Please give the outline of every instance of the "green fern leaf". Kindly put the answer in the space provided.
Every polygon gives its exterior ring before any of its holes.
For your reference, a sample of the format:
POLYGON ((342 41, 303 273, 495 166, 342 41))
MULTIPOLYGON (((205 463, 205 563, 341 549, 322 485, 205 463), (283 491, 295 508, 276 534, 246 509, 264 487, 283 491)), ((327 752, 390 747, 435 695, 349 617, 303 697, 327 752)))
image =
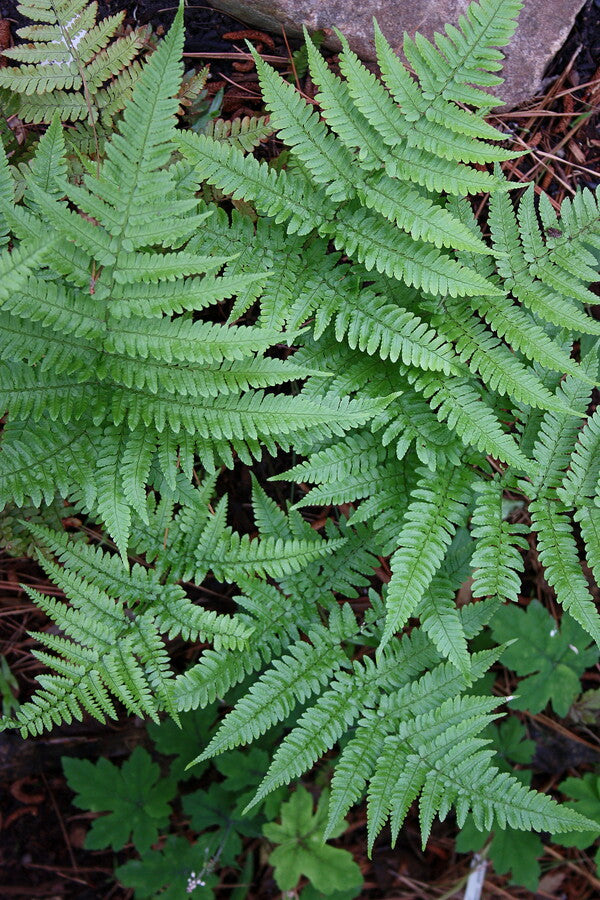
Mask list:
MULTIPOLYGON (((515 154, 471 137, 467 140, 449 129, 441 136, 442 129, 424 118, 415 121, 401 117, 391 97, 351 50, 345 38, 338 32, 336 33, 342 44, 343 52, 340 58, 340 67, 347 80, 349 90, 358 108, 378 131, 386 144, 393 148, 399 145, 404 145, 450 161, 467 162, 490 162, 513 158, 515 154)), ((409 40, 404 42, 409 47, 409 40)))
POLYGON ((470 497, 471 473, 448 467, 445 471, 433 474, 425 469, 420 472, 421 476, 413 493, 414 498, 407 511, 398 539, 399 548, 391 559, 392 577, 388 585, 386 622, 383 638, 383 646, 389 641, 394 633, 402 628, 422 600, 442 562, 456 526, 460 525, 466 514, 465 505, 470 497))
POLYGON ((472 561, 474 572, 472 592, 474 597, 490 597, 505 600, 517 601, 521 584, 519 574, 523 569, 523 560, 519 550, 525 550, 529 547, 524 536, 527 532, 526 526, 511 524, 503 520, 502 497, 502 485, 496 480, 487 484, 481 483, 476 485, 477 499, 472 519, 472 534, 476 541, 472 561))
MULTIPOLYGON (((25 41, 2 52, 9 59, 22 64, 18 66, 5 66, 0 73, 0 85, 19 96, 18 114, 27 121, 51 123, 55 111, 64 122, 88 118, 91 127, 97 127, 99 115, 103 114, 107 92, 100 92, 101 86, 117 79, 120 71, 129 66, 132 75, 133 63, 144 45, 144 29, 139 29, 128 35, 112 40, 124 18, 124 13, 109 17, 96 24, 97 5, 81 0, 59 0, 51 4, 38 0, 18 5, 21 14, 41 24, 23 27, 16 32, 25 41)), ((133 81, 130 77, 127 91, 123 92, 118 103, 113 102, 113 112, 121 109, 130 95, 133 81)))
POLYGON ((335 208, 323 191, 316 191, 307 180, 300 178, 289 178, 285 171, 277 173, 266 164, 245 155, 234 146, 228 146, 204 136, 199 136, 183 132, 178 139, 179 146, 186 159, 192 164, 201 177, 235 199, 242 199, 252 202, 259 212, 274 219, 276 223, 287 222, 287 229, 292 233, 306 234, 327 221, 328 209, 333 214, 335 208))
POLYGON ((480 394, 466 379, 453 377, 442 380, 433 375, 427 374, 414 378, 415 387, 427 398, 440 421, 446 421, 450 429, 456 432, 463 442, 485 452, 514 466, 518 469, 531 472, 533 468, 531 463, 519 449, 511 435, 504 432, 492 410, 483 401, 480 394))
POLYGON ((540 498, 530 504, 532 519, 532 525, 537 534, 539 556, 545 571, 546 581, 555 589, 558 602, 591 636, 600 647, 600 619, 579 562, 576 542, 570 525, 565 515, 556 502, 545 498, 540 498))
POLYGON ((301 641, 289 646, 287 655, 281 658, 271 670, 267 670, 254 684, 248 693, 226 718, 214 738, 197 761, 209 758, 226 749, 251 742, 279 721, 285 719, 297 703, 305 701, 325 684, 334 672, 348 663, 343 650, 324 636, 316 632, 311 635, 312 645, 301 641))
POLYGON ((434 317, 433 322, 437 330, 452 340, 461 359, 473 371, 477 372, 488 387, 493 391, 506 394, 518 402, 545 409, 557 408, 562 411, 559 398, 554 397, 533 370, 522 363, 505 345, 486 329, 482 322, 470 316, 467 302, 455 303, 447 302, 442 313, 434 317))
POLYGON ((561 487, 557 489, 557 493, 563 503, 568 507, 578 507, 585 504, 586 500, 594 496, 600 475, 600 469, 597 462, 600 449, 600 414, 596 411, 587 421, 579 434, 578 441, 571 455, 567 472, 564 476, 561 487))
MULTIPOLYGON (((568 410, 573 410, 574 414, 584 415, 589 401, 590 387, 583 379, 570 375, 558 386, 557 395, 563 398, 566 409, 561 413, 550 411, 545 414, 540 424, 538 435, 533 448, 533 452, 538 464, 529 492, 536 496, 543 495, 551 488, 557 488, 561 482, 580 428, 580 420, 568 410)), ((583 376, 596 377, 598 365, 596 354, 592 353, 581 362, 583 376)))
POLYGON ((125 483, 123 483, 120 473, 121 462, 127 451, 130 439, 128 431, 116 426, 108 426, 98 447, 95 482, 97 487, 96 504, 104 522, 120 553, 125 565, 127 565, 127 550, 131 525, 131 511, 125 487, 127 483, 127 470, 125 474, 125 483))
POLYGON ((497 289, 478 273, 460 264, 424 243, 414 241, 404 234, 400 233, 384 220, 379 219, 360 210, 355 212, 342 211, 338 215, 339 226, 335 236, 336 247, 342 248, 350 255, 356 254, 356 258, 370 271, 374 269, 434 295, 446 295, 455 296, 497 294, 497 289))
POLYGON ((148 434, 144 429, 138 429, 129 435, 121 460, 123 482, 122 489, 125 498, 130 507, 136 511, 143 521, 148 522, 146 507, 146 499, 145 486, 147 482, 156 442, 153 433, 148 434))
POLYGON ((284 80, 253 51, 263 95, 270 113, 270 122, 282 140, 291 146, 295 155, 301 161, 317 184, 323 185, 328 196, 335 201, 347 200, 355 194, 355 186, 350 173, 352 169, 352 157, 345 147, 333 139, 316 112, 302 98, 293 86, 284 80))
POLYGON ((465 634, 455 602, 456 587, 443 571, 435 576, 430 584, 427 594, 420 603, 417 612, 423 628, 441 655, 448 658, 458 670, 467 675, 470 673, 471 665, 465 634))

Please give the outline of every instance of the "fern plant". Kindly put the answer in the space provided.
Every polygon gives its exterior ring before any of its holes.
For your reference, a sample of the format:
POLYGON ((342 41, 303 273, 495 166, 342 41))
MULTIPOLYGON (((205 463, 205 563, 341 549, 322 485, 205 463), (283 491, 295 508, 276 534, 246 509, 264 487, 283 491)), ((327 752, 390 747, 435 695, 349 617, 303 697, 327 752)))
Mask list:
MULTIPOLYGON (((115 697, 131 712, 156 716, 205 706, 248 678, 251 683, 198 759, 247 743, 293 716, 293 726, 278 748, 253 802, 301 775, 344 737, 331 788, 327 834, 366 792, 370 846, 388 818, 394 838, 417 797, 424 842, 435 818, 454 807, 460 825, 471 810, 475 826, 561 832, 591 827, 589 822, 494 767, 484 731, 497 714, 498 698, 481 696, 471 689, 505 648, 474 653, 470 645, 503 601, 517 600, 526 528, 504 521, 505 495, 529 503, 542 563, 562 609, 600 643, 600 621, 578 558, 574 522, 581 531, 591 569, 600 577, 598 424, 588 405, 598 377, 597 322, 588 312, 600 226, 597 197, 585 192, 564 203, 560 216, 529 187, 516 202, 498 164, 515 156, 484 116, 497 101, 489 94, 520 5, 514 0, 482 0, 433 44, 419 36, 404 43, 413 76, 375 31, 383 82, 364 67, 344 42, 338 78, 307 41, 320 113, 256 56, 270 122, 289 149, 288 168, 277 170, 230 142, 174 129, 182 35, 180 18, 141 76, 99 173, 77 187, 66 184, 58 120, 49 128, 32 163, 24 203, 0 205, 9 246, 2 257, 3 406, 10 412, 0 451, 5 499, 39 502, 60 494, 104 523, 123 560, 135 553, 136 564, 127 570, 117 556, 32 524, 42 563, 69 601, 33 594, 60 632, 40 635, 39 659, 54 671, 40 676, 40 690, 5 723, 29 734, 84 713, 115 715, 115 697), (297 506, 283 510, 254 484, 255 539, 231 529, 217 471, 280 447, 304 457, 278 478, 300 483, 297 506), (201 586, 208 574, 238 589, 232 615, 192 600, 186 583, 201 586), (212 644, 186 672, 172 672, 165 640, 173 636, 212 644), (195 197, 204 182, 256 212, 210 210, 195 197), (337 507, 321 537, 298 511, 311 503, 337 507), (476 224, 467 196, 489 192, 489 238, 476 224), (201 318, 212 303, 234 297, 226 325, 201 318), (391 574, 381 593, 372 589, 374 570, 389 556, 391 574), (475 602, 457 606, 456 590, 473 573, 475 602), (207 470, 192 489, 194 466, 207 470)), ((4 160, 0 175, 11 194, 10 168, 4 160)))
POLYGON ((98 175, 87 174, 82 186, 66 184, 63 134, 57 118, 44 135, 32 161, 23 205, 13 205, 10 168, 4 159, 3 175, 6 186, 0 208, 16 240, 0 259, 3 361, 0 373, 0 397, 10 416, 0 445, 1 500, 48 502, 57 491, 96 511, 125 558, 133 508, 145 516, 145 487, 154 465, 172 487, 179 466, 191 475, 196 453, 205 466, 232 462, 232 449, 247 462, 276 443, 289 447, 296 434, 307 430, 324 439, 366 422, 382 408, 380 401, 276 397, 263 389, 317 372, 265 353, 290 339, 278 329, 219 324, 199 319, 198 312, 233 295, 256 295, 265 276, 257 268, 249 275, 218 274, 228 257, 188 250, 190 237, 206 227, 207 210, 194 197, 199 183, 185 162, 170 163, 173 152, 183 33, 179 24, 145 68, 118 131, 105 148, 106 157, 98 175))
POLYGON ((147 30, 142 28, 115 38, 126 15, 122 12, 97 22, 98 3, 85 0, 29 0, 17 6, 18 12, 36 23, 19 29, 17 33, 23 42, 2 52, 3 57, 20 65, 7 65, 0 70, 0 98, 8 101, 10 110, 28 122, 49 124, 56 113, 64 121, 97 123, 100 118, 104 125, 110 125, 113 116, 123 108, 140 71, 139 57, 147 37, 147 30))
MULTIPOLYGON (((422 38, 406 39, 404 51, 416 75, 401 64, 377 28, 376 43, 383 84, 363 66, 344 40, 338 78, 309 43, 309 57, 320 113, 256 55, 256 62, 271 122, 290 149, 291 163, 282 173, 200 135, 181 134, 178 145, 197 173, 222 190, 253 204, 285 251, 273 266, 285 288, 260 298, 260 323, 284 326, 312 325, 312 335, 303 335, 296 361, 342 373, 327 384, 330 395, 395 398, 367 427, 333 442, 295 446, 309 458, 282 476, 315 484, 299 505, 360 502, 351 522, 368 522, 392 555, 384 644, 417 613, 424 623, 444 617, 444 627, 437 630, 440 649, 458 664, 467 667, 466 645, 450 595, 435 597, 432 587, 457 528, 471 518, 476 596, 517 599, 524 528, 507 525, 502 518, 502 495, 508 489, 531 500, 532 519, 547 577, 562 606, 599 642, 600 622, 578 561, 571 517, 580 520, 591 566, 596 566, 597 483, 596 418, 584 421, 598 373, 596 341, 600 325, 586 310, 596 299, 587 285, 597 277, 592 249, 600 247, 600 216, 597 197, 586 191, 565 202, 559 218, 544 196, 537 206, 532 185, 515 204, 499 167, 492 174, 480 167, 515 155, 497 143, 506 137, 488 124, 483 116, 496 101, 472 83, 481 67, 480 85, 496 84, 497 46, 509 39, 520 4, 501 0, 472 4, 459 32, 451 27, 434 45, 422 38), (486 243, 463 194, 489 191, 491 241, 486 243), (295 261, 310 266, 310 277, 294 277, 295 261), (350 260, 326 253, 330 241, 350 260)), ((304 390, 317 396, 323 388, 311 377, 304 390)), ((193 239, 197 249, 207 246, 203 235, 193 239)), ((243 272, 250 254, 233 264, 243 272)))

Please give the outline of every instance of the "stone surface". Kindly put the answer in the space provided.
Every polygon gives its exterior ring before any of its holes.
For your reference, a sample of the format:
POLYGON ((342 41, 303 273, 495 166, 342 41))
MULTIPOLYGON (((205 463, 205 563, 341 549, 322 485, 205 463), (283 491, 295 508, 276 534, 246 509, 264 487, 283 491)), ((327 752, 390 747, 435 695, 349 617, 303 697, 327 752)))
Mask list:
MULTIPOLYGON (((401 50, 403 33, 419 31, 431 38, 435 31, 441 31, 446 22, 455 23, 469 5, 469 0, 346 0, 211 0, 213 6, 249 23, 276 32, 283 26, 289 36, 298 36, 304 24, 310 31, 335 26, 345 34, 354 50, 365 60, 372 61, 375 57, 372 22, 374 16, 396 52, 401 50)), ((505 83, 499 90, 500 95, 511 107, 533 97, 540 89, 544 71, 564 42, 585 0, 524 0, 517 31, 507 52, 504 70, 505 83)), ((327 43, 335 48, 335 38, 327 43)))

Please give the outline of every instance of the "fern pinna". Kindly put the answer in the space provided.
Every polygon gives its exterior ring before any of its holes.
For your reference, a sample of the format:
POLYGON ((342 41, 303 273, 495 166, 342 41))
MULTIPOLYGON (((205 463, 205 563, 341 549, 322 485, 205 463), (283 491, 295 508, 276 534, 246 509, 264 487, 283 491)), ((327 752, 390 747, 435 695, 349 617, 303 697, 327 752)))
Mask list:
MULTIPOLYGON (((145 68, 98 174, 67 184, 58 120, 48 129, 31 164, 24 204, 3 203, 0 210, 11 248, 1 257, 4 354, 2 394, 9 416, 0 450, 5 500, 42 502, 61 494, 102 522, 122 555, 146 561, 127 570, 116 556, 33 524, 41 561, 69 602, 32 595, 59 627, 60 635, 42 635, 38 657, 54 671, 10 722, 26 735, 85 712, 113 716, 115 698, 133 712, 156 716, 206 705, 247 679, 253 680, 201 757, 249 742, 294 713, 294 724, 277 751, 255 799, 299 776, 344 738, 330 796, 330 828, 367 792, 370 844, 389 817, 394 836, 418 796, 424 841, 435 817, 455 808, 460 824, 471 810, 477 825, 560 831, 586 827, 586 821, 495 768, 483 734, 499 702, 472 689, 503 649, 473 653, 470 645, 503 601, 517 599, 527 528, 504 520, 504 495, 531 506, 531 521, 547 576, 564 610, 600 641, 599 621, 577 554, 574 520, 586 545, 590 567, 600 576, 598 425, 588 406, 598 376, 597 321, 588 314, 600 235, 598 201, 587 191, 564 203, 560 216, 529 187, 516 202, 498 164, 515 156, 484 116, 497 101, 489 94, 520 5, 514 0, 482 0, 433 44, 419 36, 404 43, 411 75, 376 29, 381 82, 344 45, 337 77, 308 40, 308 57, 320 112, 255 56, 271 124, 289 149, 288 167, 278 171, 231 141, 174 129, 181 49, 181 17, 145 68), (282 511, 256 482, 252 494, 257 538, 237 534, 228 524, 226 497, 212 503, 219 467, 291 447, 301 459, 278 479, 299 482, 296 506, 282 511), (191 600, 185 584, 201 585, 208 575, 236 586, 237 612, 226 616, 191 600), (165 636, 214 644, 183 674, 170 671, 165 636), (204 181, 257 214, 209 209, 195 197, 204 181), (299 512, 311 504, 341 507, 320 536, 299 512), (489 192, 489 238, 479 229, 467 197, 489 192), (228 324, 215 324, 200 315, 210 304, 234 297, 228 324), (380 593, 373 589, 373 571, 389 556, 391 575, 380 593), (457 607, 456 591, 473 574, 473 602, 457 607), (207 474, 195 488, 189 480, 202 466, 207 474), (269 390, 300 379, 303 389, 269 390), (255 325, 235 324, 250 310, 255 325)), ((0 176, 11 191, 10 168, 4 160, 0 176)))

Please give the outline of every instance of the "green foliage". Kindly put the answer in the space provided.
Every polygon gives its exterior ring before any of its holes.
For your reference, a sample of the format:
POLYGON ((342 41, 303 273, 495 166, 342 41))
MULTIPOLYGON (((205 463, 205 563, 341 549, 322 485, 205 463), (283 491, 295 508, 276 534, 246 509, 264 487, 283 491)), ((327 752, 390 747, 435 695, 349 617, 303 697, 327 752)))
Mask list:
POLYGON ((160 778, 159 767, 142 747, 137 747, 129 758, 118 768, 102 756, 95 765, 86 760, 63 757, 63 769, 69 785, 77 794, 74 803, 80 808, 108 813, 93 821, 85 843, 86 849, 101 849, 109 846, 118 851, 131 839, 136 848, 143 853, 148 850, 158 837, 159 830, 166 826, 171 810, 170 802, 175 795, 176 786, 174 781, 160 778))
MULTIPOLYGON (((456 848, 458 852, 479 851, 489 842, 487 855, 498 874, 510 874, 510 883, 522 885, 532 891, 537 889, 541 872, 538 860, 544 849, 539 836, 533 833, 525 834, 509 827, 503 830, 498 829, 491 835, 476 828, 473 819, 469 817, 460 831, 456 841, 456 848)), ((503 771, 512 771, 514 763, 526 765, 531 762, 535 747, 534 742, 527 739, 525 729, 516 717, 509 717, 497 727, 492 726, 490 733, 493 737, 493 744, 496 749, 498 764, 503 771)), ((518 769, 514 773, 524 784, 530 784, 531 772, 526 769, 518 769)))
MULTIPOLYGON (((554 840, 568 847, 577 847, 581 849, 586 849, 597 840, 600 835, 600 779, 597 774, 589 772, 581 777, 569 777, 559 785, 560 791, 573 801, 567 804, 572 808, 577 810, 583 814, 590 820, 597 823, 596 829, 580 833, 576 836, 569 834, 553 835, 554 840)), ((600 850, 596 856, 596 866, 600 861, 600 850)))
MULTIPOLYGON (((216 707, 183 714, 179 730, 169 718, 148 727, 148 733, 161 757, 161 769, 165 770, 164 757, 172 757, 163 776, 147 751, 138 746, 119 769, 103 757, 96 763, 64 757, 63 766, 68 785, 76 792, 74 803, 83 809, 104 814, 94 820, 84 842, 86 849, 122 848, 131 836, 138 855, 115 868, 115 877, 141 900, 152 897, 180 900, 190 895, 207 899, 216 896, 212 888, 219 884, 219 869, 244 867, 238 879, 249 884, 253 870, 252 852, 243 847, 243 838, 260 839, 265 828, 272 842, 283 844, 276 852, 284 859, 300 839, 305 849, 300 871, 307 875, 315 871, 315 884, 324 885, 329 896, 335 884, 344 892, 335 891, 334 897, 355 897, 362 883, 360 871, 348 852, 323 845, 322 836, 327 816, 327 790, 321 796, 316 816, 312 815, 312 800, 304 788, 299 787, 289 803, 281 804, 288 792, 281 790, 247 814, 241 811, 261 780, 269 756, 264 748, 227 752, 211 767, 209 788, 192 790, 181 783, 203 772, 196 767, 192 774, 182 766, 198 742, 204 742, 214 720, 216 707), (286 832, 294 802, 308 796, 307 816, 297 821, 299 831, 286 832), (177 792, 181 802, 181 816, 171 802, 177 792), (281 815, 282 825, 268 824, 281 815)), ((336 833, 343 832, 342 822, 336 833)), ((265 746, 272 747, 272 738, 265 746)))
POLYGON ((201 130, 206 134, 215 139, 244 151, 249 152, 253 150, 274 133, 267 116, 252 117, 245 116, 231 120, 215 118, 202 129, 194 128, 195 131, 201 130))
POLYGON ((198 746, 206 740, 216 716, 216 706, 212 705, 203 709, 199 709, 182 716, 178 724, 171 718, 165 718, 158 723, 154 722, 148 723, 147 728, 148 733, 157 751, 167 757, 174 757, 170 762, 170 776, 179 782, 186 780, 194 776, 199 777, 202 773, 202 767, 198 766, 193 772, 187 768, 196 755, 198 746))
POLYGON ((15 717, 23 734, 39 733, 53 722, 81 717, 84 710, 102 720, 116 716, 111 694, 132 713, 158 719, 158 709, 164 708, 177 718, 177 706, 172 697, 173 681, 163 636, 183 633, 189 638, 212 639, 216 647, 245 648, 252 630, 250 624, 235 616, 221 615, 194 605, 180 586, 172 582, 164 585, 152 571, 136 564, 128 574, 115 556, 39 526, 29 525, 46 551, 38 556, 42 565, 64 592, 69 604, 27 588, 29 594, 57 625, 63 636, 39 633, 38 640, 51 652, 35 651, 37 657, 58 674, 40 676, 41 690, 28 702, 19 707, 15 717), (60 567, 52 558, 52 554, 65 565, 60 567))
MULTIPOLYGON (((532 833, 523 833, 509 828, 496 831, 490 841, 487 856, 493 864, 494 871, 500 875, 509 875, 511 884, 521 885, 534 893, 537 889, 541 873, 541 867, 538 860, 543 855, 543 845, 539 835, 532 833)), ((471 822, 467 822, 457 838, 456 848, 459 852, 480 851, 489 840, 489 835, 478 831, 471 822)))
MULTIPOLYGON (((0 546, 4 552, 13 557, 35 557, 37 546, 36 541, 30 530, 30 525, 41 525, 59 532, 63 527, 63 522, 68 521, 75 511, 73 507, 65 506, 65 502, 56 496, 47 506, 18 506, 14 504, 7 504, 0 514, 0 546)), ((83 539, 83 534, 74 532, 73 539, 83 539)), ((75 518, 75 522, 80 521, 75 518)))
POLYGON ((194 322, 191 313, 259 284, 259 276, 217 276, 225 258, 193 252, 184 247, 209 213, 194 196, 198 181, 178 165, 167 165, 173 153, 183 34, 180 19, 142 73, 118 131, 105 147, 105 159, 98 176, 86 175, 84 187, 65 184, 61 164, 65 149, 57 119, 40 142, 31 170, 48 160, 53 178, 32 177, 24 206, 4 208, 21 242, 0 258, 4 361, 0 376, 0 395, 11 419, 4 433, 0 463, 2 500, 48 502, 55 492, 77 497, 100 517, 125 559, 133 509, 146 518, 145 491, 155 459, 169 484, 180 460, 197 451, 209 468, 222 460, 232 465, 232 448, 248 461, 276 442, 288 447, 296 433, 307 431, 322 439, 365 423, 383 408, 382 401, 288 398, 265 393, 263 389, 310 374, 292 362, 269 357, 264 352, 287 337, 273 329, 194 322), (33 266, 43 255, 45 262, 34 274, 33 266), (46 235, 50 228, 57 236, 49 245, 46 235), (171 217, 161 215, 167 198, 171 217), (73 203, 83 215, 76 215, 68 206, 73 203))
MULTIPOLYGON (((539 860, 543 853, 543 844, 536 834, 524 834, 513 829, 497 830, 491 836, 478 830, 470 817, 457 837, 456 848, 459 852, 480 851, 488 841, 487 855, 498 874, 510 873, 510 883, 524 886, 533 893, 537 890, 541 872, 539 860)), ((581 777, 569 777, 559 785, 559 790, 573 801, 566 804, 584 815, 592 822, 598 822, 598 828, 575 833, 552 835, 552 841, 565 847, 577 847, 585 850, 596 841, 600 833, 600 808, 599 779, 594 773, 587 773, 581 777)), ((500 765, 507 770, 511 769, 513 764, 526 765, 532 761, 535 744, 526 738, 525 727, 514 717, 510 717, 500 725, 494 737, 494 745, 501 760, 500 765)), ((531 770, 521 768, 514 773, 526 784, 531 781, 531 770)))
POLYGON ((188 887, 190 881, 212 856, 215 850, 214 839, 200 840, 192 844, 184 837, 168 835, 161 849, 151 850, 140 859, 133 859, 116 868, 115 875, 124 887, 133 889, 136 900, 152 900, 158 896, 163 900, 187 900, 190 896, 204 900, 211 900, 216 895, 212 889, 219 880, 213 872, 205 872, 196 888, 189 892, 188 887))
MULTIPOLYGON (((301 876, 307 877, 315 889, 327 896, 341 891, 350 900, 358 895, 362 886, 362 877, 358 866, 348 851, 332 847, 323 841, 327 819, 327 791, 322 791, 317 808, 313 814, 313 798, 305 788, 299 787, 281 808, 281 824, 269 823, 263 827, 263 832, 270 842, 279 845, 270 853, 269 860, 275 870, 274 874, 278 887, 283 891, 291 891, 295 889, 301 876)), ((345 825, 343 820, 330 833, 329 837, 335 837, 342 833, 345 825)))
MULTIPOLYGON (((405 38, 406 69, 376 28, 379 81, 342 40, 339 77, 307 39, 309 75, 318 88, 316 108, 257 56, 256 63, 270 124, 286 147, 284 161, 274 166, 248 152, 265 133, 266 122, 202 134, 174 128, 181 89, 182 12, 139 76, 120 123, 79 183, 69 184, 61 119, 54 118, 23 175, 22 199, 9 160, 1 159, 3 252, 0 256, 0 397, 7 416, 0 446, 0 497, 15 506, 53 504, 57 495, 102 529, 119 553, 34 522, 29 526, 42 564, 62 595, 29 594, 57 626, 38 635, 37 658, 53 671, 39 676, 37 692, 3 725, 31 735, 88 712, 100 719, 116 715, 117 707, 157 720, 163 710, 174 718, 227 697, 229 710, 192 756, 199 762, 264 739, 271 729, 287 729, 251 786, 236 784, 247 809, 265 810, 266 801, 341 743, 322 835, 331 836, 352 805, 367 796, 369 849, 389 819, 393 841, 416 800, 424 843, 435 819, 454 810, 460 827, 471 813, 476 829, 568 832, 590 828, 590 820, 542 795, 497 763, 488 736, 500 699, 478 694, 477 682, 500 656, 528 678, 520 689, 564 712, 583 668, 598 657, 581 630, 600 641, 600 620, 578 556, 579 530, 593 575, 600 578, 600 466, 590 398, 598 379, 597 321, 588 313, 600 236, 598 197, 585 191, 564 203, 560 216, 529 188, 515 201, 499 164, 517 155, 484 116, 496 102, 490 93, 520 5, 516 0, 483 0, 433 42, 405 38), (219 474, 282 450, 290 452, 291 507, 276 504, 255 481, 252 494, 255 528, 235 531, 219 474), (476 651, 472 643, 504 601, 520 598, 523 551, 531 534, 562 613, 559 637, 552 637, 544 610, 502 609, 493 632, 510 646, 476 651), (196 645, 188 669, 172 668, 167 641, 175 637, 196 645), (489 192, 489 238, 475 222, 468 197, 489 192), (313 527, 299 510, 310 505, 334 507, 324 528, 313 527), (530 508, 532 529, 504 518, 508 503, 530 508), (232 201, 230 213, 197 199, 205 188, 232 201), (457 589, 473 574, 473 603, 456 604, 457 589), (523 627, 544 617, 546 632, 523 627), (547 677, 560 664, 563 683, 547 677), (388 583, 376 592, 375 571, 388 583)), ((172 845, 148 863, 160 881, 172 861, 172 845)), ((179 769, 191 756, 188 737, 173 743, 179 769)))
POLYGON ((1 655, 0 660, 0 700, 3 716, 10 716, 13 711, 18 709, 19 703, 15 692, 18 690, 18 683, 5 657, 1 655))
POLYGON ((501 600, 517 600, 520 587, 519 575, 523 568, 523 562, 519 550, 526 549, 528 545, 523 535, 528 531, 524 525, 511 525, 503 519, 502 499, 503 493, 502 484, 495 479, 489 483, 478 484, 479 496, 477 507, 472 518, 472 534, 476 541, 476 545, 472 560, 474 571, 473 596, 478 597, 486 596, 495 597, 501 600))
POLYGON ((62 121, 75 122, 82 120, 109 126, 114 115, 122 109, 129 97, 140 70, 138 59, 147 39, 147 29, 135 29, 131 33, 116 37, 126 15, 122 12, 97 22, 97 3, 86 0, 27 0, 17 6, 18 12, 36 23, 16 30, 23 42, 2 51, 3 57, 20 65, 8 65, 0 69, 0 99, 9 98, 9 109, 25 121, 36 123, 49 123, 57 113, 62 121))
POLYGON ((581 692, 580 679, 583 673, 597 662, 599 654, 596 646, 590 646, 589 636, 569 617, 563 617, 560 627, 537 600, 533 600, 525 610, 515 607, 504 607, 498 611, 491 624, 494 639, 500 642, 517 639, 502 654, 502 662, 521 676, 528 676, 519 682, 516 697, 510 700, 510 705, 517 709, 526 709, 534 713, 542 711, 550 701, 557 715, 565 718, 574 700, 581 692))

